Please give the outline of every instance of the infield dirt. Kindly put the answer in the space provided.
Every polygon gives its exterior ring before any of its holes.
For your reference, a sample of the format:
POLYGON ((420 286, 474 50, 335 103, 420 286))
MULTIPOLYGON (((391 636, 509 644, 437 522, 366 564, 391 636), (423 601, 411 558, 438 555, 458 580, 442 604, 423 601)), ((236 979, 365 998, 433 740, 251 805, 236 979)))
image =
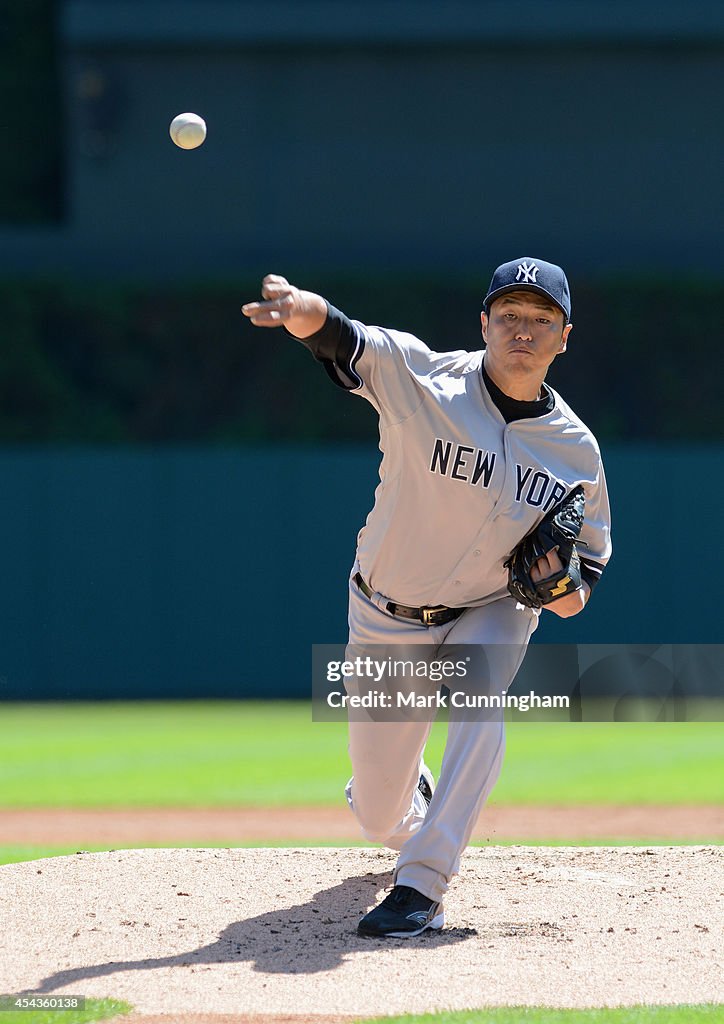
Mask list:
POLYGON ((0 867, 0 991, 10 992, 64 993, 123 999, 135 1007, 134 1024, 144 1015, 168 1014, 183 1024, 231 1013, 236 1021, 263 1016, 267 1023, 285 1016, 296 1022, 410 1012, 503 1005, 595 1006, 724 1002, 722 955, 724 856, 719 847, 492 847, 468 850, 446 900, 447 928, 412 940, 370 940, 356 936, 357 920, 389 886, 396 855, 380 849, 153 849, 80 854, 0 867))
MULTIPOLYGON (((205 845, 215 843, 238 845, 284 841, 334 843, 359 841, 361 837, 357 824, 346 806, 203 808, 26 808, 0 809, 0 844, 60 846, 69 844, 78 847, 110 845, 125 847, 159 844, 205 845)), ((473 841, 491 843, 625 841, 706 843, 724 840, 724 806, 718 805, 500 805, 487 804, 474 831, 473 841)))

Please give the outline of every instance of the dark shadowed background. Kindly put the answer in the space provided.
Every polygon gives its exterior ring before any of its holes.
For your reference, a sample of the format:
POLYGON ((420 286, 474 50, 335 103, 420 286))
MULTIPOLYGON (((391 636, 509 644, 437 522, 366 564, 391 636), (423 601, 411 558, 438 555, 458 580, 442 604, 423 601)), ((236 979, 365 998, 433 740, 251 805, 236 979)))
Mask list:
POLYGON ((586 614, 567 624, 545 615, 538 641, 715 642, 721 638, 718 603, 690 580, 724 576, 718 526, 724 497, 720 322, 724 293, 722 206, 724 7, 706 2, 429 2, 242 2, 226 0, 5 0, 0 19, 0 357, 0 522, 2 553, 0 697, 308 695, 311 645, 345 638, 346 580, 357 532, 371 506, 378 459, 375 414, 361 399, 337 392, 303 348, 275 332, 256 331, 238 312, 270 270, 324 295, 356 319, 412 331, 436 349, 477 348, 481 299, 495 265, 531 255, 564 265, 572 284, 574 329, 569 349, 548 378, 590 426, 602 445, 614 512, 614 559, 586 614), (188 109, 204 116, 210 133, 200 150, 183 153, 167 137, 171 117, 188 109))

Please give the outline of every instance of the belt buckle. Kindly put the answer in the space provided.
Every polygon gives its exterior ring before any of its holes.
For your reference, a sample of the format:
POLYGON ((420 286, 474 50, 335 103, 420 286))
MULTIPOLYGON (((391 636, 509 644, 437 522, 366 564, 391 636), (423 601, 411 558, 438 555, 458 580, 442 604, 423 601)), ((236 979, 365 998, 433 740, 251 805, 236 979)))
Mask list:
POLYGON ((420 609, 423 624, 428 627, 436 624, 432 617, 444 611, 444 606, 430 607, 432 606, 425 606, 420 609))

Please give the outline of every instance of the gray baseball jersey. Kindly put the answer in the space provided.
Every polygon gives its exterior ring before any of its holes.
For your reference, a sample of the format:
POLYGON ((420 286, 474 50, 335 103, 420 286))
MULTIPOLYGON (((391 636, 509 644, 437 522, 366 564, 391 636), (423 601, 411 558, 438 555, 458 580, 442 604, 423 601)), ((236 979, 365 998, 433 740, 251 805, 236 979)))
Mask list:
POLYGON ((483 379, 483 351, 437 353, 411 334, 350 321, 331 306, 327 326, 306 342, 338 384, 368 400, 379 413, 381 462, 374 506, 358 536, 357 558, 360 572, 371 588, 399 603, 409 605, 481 606, 507 595, 507 572, 503 563, 515 545, 574 485, 583 484, 587 504, 581 538, 582 565, 589 585, 596 583, 611 553, 609 504, 599 448, 593 434, 555 391, 547 387, 547 413, 506 422, 483 379))

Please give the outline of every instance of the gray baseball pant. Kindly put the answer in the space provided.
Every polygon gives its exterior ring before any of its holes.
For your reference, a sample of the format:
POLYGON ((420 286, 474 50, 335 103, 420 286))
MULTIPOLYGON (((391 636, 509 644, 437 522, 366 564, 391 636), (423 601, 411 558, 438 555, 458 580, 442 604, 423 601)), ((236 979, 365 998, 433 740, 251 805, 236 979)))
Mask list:
MULTIPOLYGON (((430 711, 407 714, 392 721, 357 709, 349 714, 349 750, 353 774, 344 793, 366 839, 400 851, 393 882, 412 887, 433 900, 441 901, 453 876, 458 873, 461 855, 466 848, 480 811, 500 774, 506 736, 502 714, 491 720, 450 720, 439 780, 429 810, 418 788, 425 747, 435 713, 430 711)), ((480 608, 471 608, 450 624, 428 627, 396 617, 381 609, 386 599, 379 595, 367 599, 350 580, 349 650, 357 654, 369 647, 377 654, 388 644, 394 657, 431 661, 439 657, 439 648, 455 645, 483 645, 495 692, 505 691, 512 682, 522 662, 528 642, 539 621, 537 613, 519 605, 507 596, 480 608)), ((416 691, 437 690, 439 685, 416 680, 416 691)), ((348 693, 355 692, 354 680, 345 683, 348 693)))

